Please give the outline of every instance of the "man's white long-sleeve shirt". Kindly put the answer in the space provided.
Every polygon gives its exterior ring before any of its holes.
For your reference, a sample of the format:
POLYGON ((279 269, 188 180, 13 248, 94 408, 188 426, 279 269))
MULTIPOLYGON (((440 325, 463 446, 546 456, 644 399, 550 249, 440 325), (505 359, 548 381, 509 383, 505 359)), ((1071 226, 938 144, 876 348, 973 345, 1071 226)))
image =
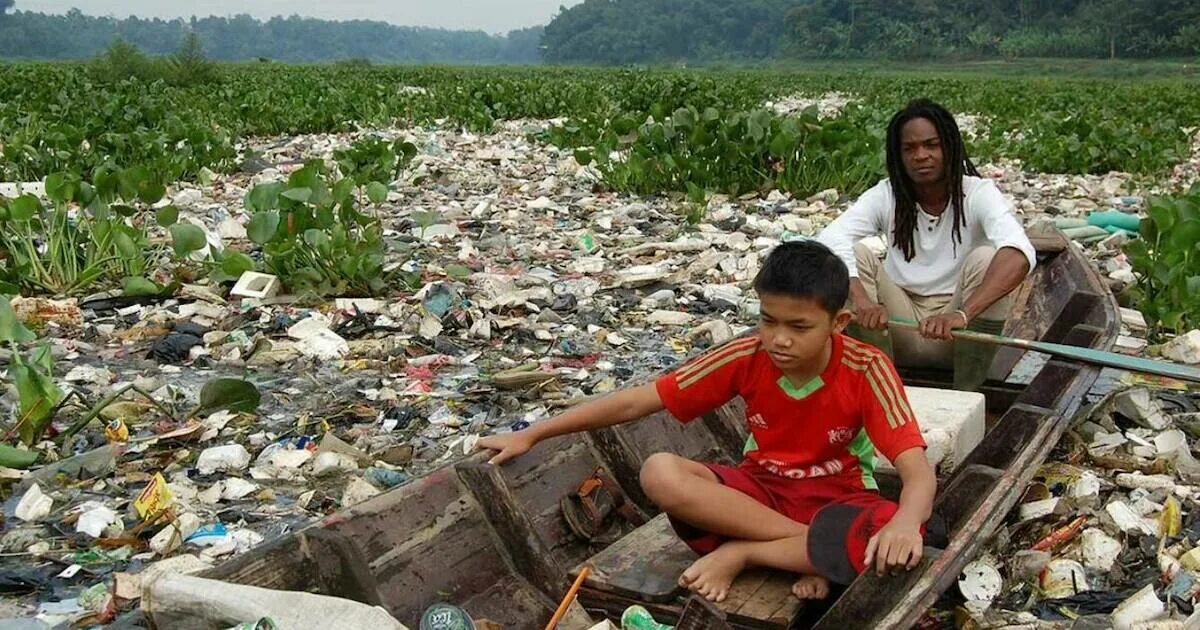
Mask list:
POLYGON ((854 245, 865 237, 881 235, 889 245, 884 270, 895 283, 910 293, 924 296, 954 293, 965 257, 973 249, 984 244, 997 248, 1012 247, 1026 255, 1031 271, 1037 263, 1035 251, 1011 205, 992 181, 965 175, 964 184, 966 225, 961 228, 962 242, 956 244, 953 238, 953 210, 950 206, 938 217, 928 214, 918 203, 918 216, 914 241, 914 257, 908 261, 894 242, 895 202, 889 180, 885 179, 867 191, 847 210, 822 231, 817 238, 844 261, 852 277, 858 276, 854 252, 854 245))

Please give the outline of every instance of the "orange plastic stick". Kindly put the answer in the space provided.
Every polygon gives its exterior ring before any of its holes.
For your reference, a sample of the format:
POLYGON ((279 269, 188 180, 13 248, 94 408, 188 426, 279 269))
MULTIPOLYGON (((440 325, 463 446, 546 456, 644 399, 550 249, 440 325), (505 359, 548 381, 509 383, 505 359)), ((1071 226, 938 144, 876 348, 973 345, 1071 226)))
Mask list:
POLYGON ((1049 550, 1054 547, 1070 541, 1081 531, 1087 520, 1087 516, 1080 516, 1068 525, 1053 532, 1031 548, 1036 551, 1044 551, 1049 550))
POLYGON ((581 569, 580 573, 563 599, 551 620, 546 626, 544 630, 554 630, 561 619, 565 614, 570 604, 574 599, 579 589, 590 572, 590 567, 585 566, 581 569))

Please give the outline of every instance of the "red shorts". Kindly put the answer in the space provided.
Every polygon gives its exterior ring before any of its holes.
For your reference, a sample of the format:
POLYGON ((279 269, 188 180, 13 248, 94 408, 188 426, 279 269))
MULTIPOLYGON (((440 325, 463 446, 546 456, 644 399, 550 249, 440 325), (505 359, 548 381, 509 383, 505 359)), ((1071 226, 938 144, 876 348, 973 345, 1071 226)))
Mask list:
MULTIPOLYGON (((751 460, 745 460, 737 467, 705 463, 724 485, 737 490, 791 519, 804 525, 812 525, 817 513, 828 506, 841 505, 850 512, 850 522, 844 517, 824 519, 830 524, 820 523, 809 530, 809 554, 818 570, 831 563, 827 558, 832 554, 841 570, 827 572, 838 574, 836 581, 845 583, 848 576, 846 569, 852 567, 855 575, 863 570, 865 550, 869 539, 891 519, 898 506, 875 491, 866 489, 859 479, 843 476, 835 476, 793 479, 769 472, 751 460)), ((703 530, 674 518, 669 518, 674 530, 689 547, 701 555, 712 552, 729 538, 703 530)))

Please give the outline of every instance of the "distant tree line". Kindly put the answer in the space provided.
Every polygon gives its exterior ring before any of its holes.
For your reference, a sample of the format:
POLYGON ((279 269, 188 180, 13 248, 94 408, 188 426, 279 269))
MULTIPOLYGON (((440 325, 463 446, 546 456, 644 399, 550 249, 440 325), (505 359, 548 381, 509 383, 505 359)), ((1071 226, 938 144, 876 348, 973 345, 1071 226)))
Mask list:
POLYGON ((187 34, 198 35, 209 58, 220 60, 266 59, 289 62, 312 62, 356 59, 375 62, 514 63, 538 63, 541 26, 517 30, 499 36, 479 31, 459 31, 433 28, 397 26, 377 21, 329 21, 293 16, 259 20, 247 15, 166 20, 159 19, 95 17, 73 10, 62 16, 23 11, 4 13, 14 0, 0 0, 0 57, 31 59, 77 59, 94 57, 119 39, 149 54, 162 55, 176 51, 187 34))
POLYGON ((1200 54, 1200 2, 1189 0, 812 0, 800 3, 786 14, 790 28, 789 53, 799 56, 824 57, 933 58, 942 57, 1030 57, 1127 58, 1188 57, 1200 54))
POLYGON ((543 40, 545 61, 556 63, 594 63, 617 64, 690 60, 759 59, 777 56, 780 52, 788 31, 784 18, 796 4, 795 0, 594 0, 586 0, 580 4, 564 9, 546 26, 543 40))
POLYGON ((175 52, 187 34, 199 36, 208 57, 217 60, 265 59, 292 62, 351 60, 433 63, 564 63, 609 64, 744 61, 790 58, 958 59, 1036 57, 1117 58, 1195 57, 1200 54, 1200 0, 735 0, 588 0, 560 11, 548 25, 493 35, 484 32, 398 26, 376 21, 328 21, 295 16, 259 20, 247 15, 167 20, 158 19, 94 17, 73 10, 62 16, 10 10, 15 0, 0 0, 0 58, 73 59, 94 57, 119 40, 154 56, 175 52))
POLYGON ((726 59, 805 58, 961 59, 1009 57, 1052 57, 1113 58, 1190 57, 1200 54, 1200 3, 1195 0, 738 0, 588 0, 562 11, 546 26, 543 42, 546 62, 620 64, 647 62, 709 61, 726 59))

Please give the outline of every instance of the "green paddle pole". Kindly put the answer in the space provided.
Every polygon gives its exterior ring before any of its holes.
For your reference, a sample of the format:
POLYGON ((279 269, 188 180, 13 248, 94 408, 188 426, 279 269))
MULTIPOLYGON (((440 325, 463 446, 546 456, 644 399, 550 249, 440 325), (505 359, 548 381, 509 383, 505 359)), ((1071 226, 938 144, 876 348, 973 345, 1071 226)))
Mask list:
MULTIPOLYGON (((1129 356, 1117 353, 1095 349, 1048 342, 1026 340, 965 330, 954 330, 952 333, 955 338, 1007 346, 1044 353, 1089 364, 1172 378, 1193 383, 1200 383, 1200 368, 1169 362, 1129 356)), ((918 331, 919 326, 916 322, 895 318, 888 320, 892 326, 918 331)))

